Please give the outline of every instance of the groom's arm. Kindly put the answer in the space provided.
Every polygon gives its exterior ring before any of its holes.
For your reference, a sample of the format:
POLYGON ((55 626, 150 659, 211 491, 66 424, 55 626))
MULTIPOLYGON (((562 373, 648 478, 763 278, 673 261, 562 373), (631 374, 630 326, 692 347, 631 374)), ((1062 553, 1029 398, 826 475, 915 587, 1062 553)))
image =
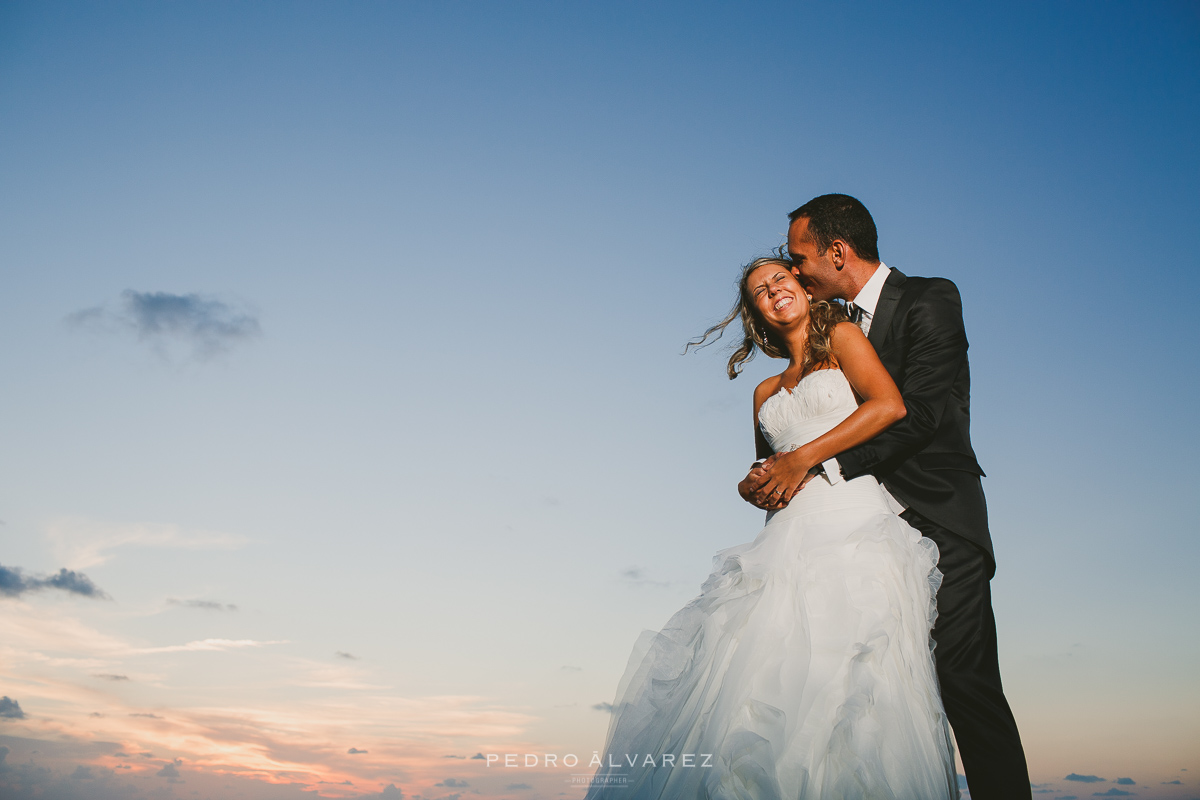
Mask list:
POLYGON ((871 471, 880 464, 905 458, 923 449, 933 438, 940 424, 958 374, 966 363, 968 345, 962 317, 961 299, 956 286, 949 280, 931 278, 926 288, 914 302, 907 315, 910 343, 901 392, 908 413, 904 419, 868 442, 840 453, 837 458, 845 478, 853 478, 871 471))

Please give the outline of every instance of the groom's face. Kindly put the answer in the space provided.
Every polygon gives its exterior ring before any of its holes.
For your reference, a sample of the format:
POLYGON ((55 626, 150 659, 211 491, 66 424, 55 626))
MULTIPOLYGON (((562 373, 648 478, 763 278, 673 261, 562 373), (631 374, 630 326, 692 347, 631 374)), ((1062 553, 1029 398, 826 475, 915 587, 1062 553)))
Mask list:
POLYGON ((792 263, 792 271, 814 300, 829 300, 839 297, 841 292, 842 273, 834 266, 829 249, 823 255, 808 231, 809 219, 800 216, 791 224, 788 234, 788 250, 792 263))

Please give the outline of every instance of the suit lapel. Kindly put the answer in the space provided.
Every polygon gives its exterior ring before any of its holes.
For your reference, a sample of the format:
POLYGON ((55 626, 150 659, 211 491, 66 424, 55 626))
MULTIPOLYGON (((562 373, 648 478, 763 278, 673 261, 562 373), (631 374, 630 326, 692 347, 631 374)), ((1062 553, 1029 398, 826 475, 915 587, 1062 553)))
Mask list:
POLYGON ((882 289, 872 322, 868 339, 878 352, 890 327, 898 304, 903 294, 903 285, 907 277, 896 268, 892 268, 882 289))

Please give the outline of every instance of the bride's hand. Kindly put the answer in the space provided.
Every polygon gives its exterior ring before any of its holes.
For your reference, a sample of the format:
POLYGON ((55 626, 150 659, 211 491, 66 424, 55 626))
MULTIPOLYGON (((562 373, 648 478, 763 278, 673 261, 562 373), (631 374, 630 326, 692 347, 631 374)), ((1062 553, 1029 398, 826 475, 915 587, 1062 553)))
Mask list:
POLYGON ((814 467, 802 449, 777 454, 762 484, 754 494, 756 499, 762 499, 763 503, 754 502, 760 507, 770 509, 786 506, 794 496, 814 475, 809 471, 814 467))
POLYGON ((747 475, 738 485, 738 491, 743 500, 765 510, 771 510, 776 504, 772 501, 768 501, 764 496, 760 496, 759 490, 765 481, 775 457, 774 454, 760 463, 756 462, 747 475))

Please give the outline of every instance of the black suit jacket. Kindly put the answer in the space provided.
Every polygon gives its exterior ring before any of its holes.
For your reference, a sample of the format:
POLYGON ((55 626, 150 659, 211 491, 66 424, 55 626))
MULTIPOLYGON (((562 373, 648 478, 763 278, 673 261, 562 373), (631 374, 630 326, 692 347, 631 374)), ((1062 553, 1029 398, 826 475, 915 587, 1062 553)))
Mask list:
POLYGON ((934 522, 985 549, 995 569, 980 468, 970 442, 970 377, 960 295, 954 283, 942 278, 909 277, 892 268, 882 290, 868 336, 882 362, 899 387, 907 409, 907 417, 878 436, 837 456, 845 478, 873 473, 898 500, 934 522))

